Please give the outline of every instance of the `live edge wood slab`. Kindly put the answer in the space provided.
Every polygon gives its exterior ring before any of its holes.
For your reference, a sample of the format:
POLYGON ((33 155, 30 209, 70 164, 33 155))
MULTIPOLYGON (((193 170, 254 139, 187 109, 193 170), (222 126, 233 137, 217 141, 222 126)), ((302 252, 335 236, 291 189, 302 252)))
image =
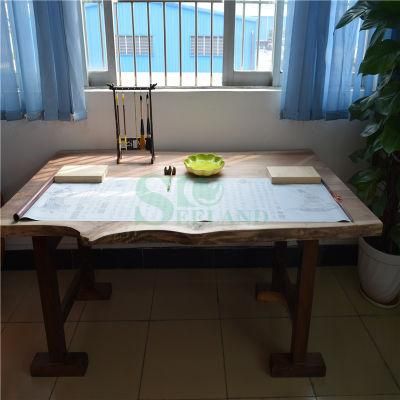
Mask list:
POLYGON ((109 164, 108 177, 138 177, 163 175, 164 165, 174 165, 177 169, 177 176, 186 173, 183 161, 187 153, 159 153, 154 164, 149 166, 147 155, 124 156, 117 166, 114 151, 78 152, 59 153, 52 159, 10 200, 1 209, 1 236, 27 236, 32 237, 48 347, 48 353, 38 353, 32 362, 31 371, 32 376, 81 376, 85 374, 88 364, 88 355, 84 353, 71 353, 66 350, 64 323, 75 300, 107 300, 111 295, 112 289, 110 284, 96 282, 90 256, 90 246, 98 244, 133 243, 169 243, 184 245, 247 245, 274 242, 275 250, 272 281, 267 287, 264 283, 256 286, 256 299, 262 302, 280 301, 287 305, 293 324, 290 352, 274 354, 270 356, 270 374, 277 377, 325 376, 326 368, 321 353, 307 353, 316 266, 318 262, 318 241, 322 239, 350 238, 379 235, 382 229, 382 224, 342 181, 309 150, 292 151, 251 152, 245 153, 221 153, 225 160, 225 167, 220 175, 226 177, 268 177, 266 166, 310 165, 314 166, 329 189, 341 199, 343 207, 353 221, 344 223, 273 223, 239 222, 226 223, 210 222, 174 222, 152 223, 120 222, 75 222, 61 221, 43 222, 27 221, 13 222, 13 214, 22 208, 34 195, 62 166, 70 164, 109 164), (76 237, 80 250, 79 270, 62 300, 60 296, 53 254, 63 236, 76 237), (295 284, 290 281, 286 269, 286 249, 288 240, 297 240, 302 249, 302 261, 295 284))

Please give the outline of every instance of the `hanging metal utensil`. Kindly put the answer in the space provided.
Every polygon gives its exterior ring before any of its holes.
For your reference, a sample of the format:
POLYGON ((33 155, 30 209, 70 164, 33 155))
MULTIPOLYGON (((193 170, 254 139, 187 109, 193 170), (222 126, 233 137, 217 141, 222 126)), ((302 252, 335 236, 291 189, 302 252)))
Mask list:
POLYGON ((119 99, 118 94, 119 93, 115 92, 115 97, 116 115, 116 127, 117 131, 116 133, 117 137, 118 153, 118 161, 121 156, 121 138, 120 131, 119 106, 119 99))
POLYGON ((124 136, 121 141, 121 147, 124 146, 123 148, 126 150, 127 150, 127 140, 126 125, 126 121, 125 104, 125 97, 123 92, 122 95, 122 102, 123 116, 123 120, 124 136))
POLYGON ((140 98, 140 102, 141 116, 141 120, 140 137, 140 149, 143 150, 145 149, 145 141, 144 130, 143 113, 143 100, 141 95, 140 98))
POLYGON ((149 104, 149 97, 150 96, 146 95, 146 106, 147 118, 146 137, 146 150, 151 150, 151 139, 152 141, 151 134, 150 123, 149 104))
POLYGON ((136 95, 137 97, 136 92, 133 92, 134 112, 134 129, 135 143, 134 148, 138 149, 140 147, 139 144, 138 136, 137 119, 137 112, 136 95))

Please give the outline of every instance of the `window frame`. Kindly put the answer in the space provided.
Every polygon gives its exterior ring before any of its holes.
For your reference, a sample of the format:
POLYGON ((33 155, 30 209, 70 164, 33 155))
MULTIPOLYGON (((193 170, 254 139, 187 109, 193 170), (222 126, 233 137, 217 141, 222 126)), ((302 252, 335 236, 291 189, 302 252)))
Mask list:
MULTIPOLYGON (((273 71, 238 71, 234 69, 234 45, 236 0, 224 0, 224 21, 223 52, 222 86, 179 86, 179 88, 197 89, 206 88, 243 87, 273 87, 280 86, 281 70, 281 59, 284 7, 285 0, 275 0, 275 7, 274 29, 273 46, 273 71)), ((114 14, 118 1, 112 0, 92 0, 103 4, 104 12, 105 43, 107 56, 107 68, 103 71, 89 71, 87 68, 87 76, 89 87, 103 87, 108 83, 113 82, 117 82, 117 66, 118 62, 115 50, 119 40, 118 33, 114 35, 114 14)), ((83 29, 85 29, 84 13, 83 8, 83 0, 81 3, 83 29)), ((207 0, 215 3, 223 1, 223 0, 207 0)), ((167 89, 176 87, 174 86, 162 86, 167 89)), ((151 3, 151 0, 141 0, 141 2, 146 2, 151 3)), ((193 0, 196 4, 202 2, 199 0, 193 0)), ((176 1, 184 5, 185 1, 176 1)), ((136 0, 125 0, 129 3, 136 0)), ((87 53, 85 59, 87 67, 87 53)), ((85 53, 87 52, 85 43, 85 53)), ((86 39, 85 31, 84 35, 86 39)))
POLYGON ((273 71, 238 71, 234 69, 235 18, 236 16, 236 1, 224 1, 224 48, 223 73, 222 86, 280 86, 281 64, 281 56, 284 10, 284 0, 276 0, 275 5, 274 31, 273 44, 273 71))
MULTIPOLYGON (((88 60, 86 43, 84 47, 86 54, 85 58, 86 62, 87 75, 88 85, 91 87, 104 87, 107 83, 116 82, 117 80, 117 73, 115 51, 113 13, 113 6, 114 2, 111 0, 98 0, 98 4, 103 4, 104 15, 105 43, 106 56, 107 62, 106 69, 102 70, 88 70, 87 65, 88 60)), ((84 19, 83 3, 81 0, 81 9, 84 30, 86 25, 84 19)), ((86 38, 86 32, 84 34, 86 38)))

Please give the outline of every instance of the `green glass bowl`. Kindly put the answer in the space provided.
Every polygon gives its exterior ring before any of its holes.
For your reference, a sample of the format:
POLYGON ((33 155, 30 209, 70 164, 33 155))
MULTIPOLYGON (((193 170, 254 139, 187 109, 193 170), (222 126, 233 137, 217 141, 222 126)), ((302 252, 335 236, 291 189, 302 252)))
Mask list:
POLYGON ((184 163, 188 172, 200 176, 211 176, 219 173, 223 168, 225 164, 223 158, 215 154, 211 153, 198 153, 188 156, 184 161, 184 163))

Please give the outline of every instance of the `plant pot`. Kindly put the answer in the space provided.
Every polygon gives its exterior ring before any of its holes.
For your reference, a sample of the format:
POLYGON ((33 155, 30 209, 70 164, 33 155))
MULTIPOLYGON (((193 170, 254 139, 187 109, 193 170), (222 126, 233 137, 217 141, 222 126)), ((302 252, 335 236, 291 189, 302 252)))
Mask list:
POLYGON ((400 299, 400 256, 387 254, 376 249, 367 242, 364 238, 359 238, 358 270, 360 281, 360 285, 361 292, 364 296, 368 300, 375 305, 387 308, 392 308, 398 306, 400 299))

